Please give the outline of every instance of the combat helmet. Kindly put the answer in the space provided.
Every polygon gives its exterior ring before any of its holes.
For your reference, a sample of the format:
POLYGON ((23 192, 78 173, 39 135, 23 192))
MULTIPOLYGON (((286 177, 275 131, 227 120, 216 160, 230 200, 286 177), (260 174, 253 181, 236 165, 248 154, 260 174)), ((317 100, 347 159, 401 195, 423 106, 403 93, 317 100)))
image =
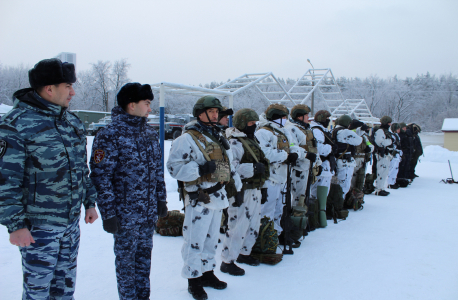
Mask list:
POLYGON ((278 115, 282 117, 285 116, 287 116, 289 114, 289 110, 288 109, 285 105, 281 104, 272 104, 268 106, 265 112, 266 118, 268 120, 272 120, 272 119, 274 115, 278 115))
POLYGON ((392 122, 392 118, 388 116, 382 116, 384 117, 380 118, 380 121, 382 125, 385 125, 392 122))
POLYGON ((402 123, 399 123, 401 129, 408 126, 406 124, 405 122, 400 122, 402 123))
POLYGON ((218 108, 220 112, 221 111, 223 110, 220 100, 213 96, 205 96, 198 99, 193 108, 193 115, 194 117, 198 117, 201 113, 210 108, 218 108))
POLYGON ((412 123, 408 125, 411 126, 413 132, 416 133, 417 133, 421 132, 421 128, 418 124, 412 123))
POLYGON ((259 121, 259 117, 257 113, 252 109, 247 108, 243 108, 243 109, 238 110, 235 114, 233 118, 233 124, 238 130, 243 131, 248 123, 248 122, 253 121, 259 121))
POLYGON ((400 129, 400 124, 398 123, 392 123, 391 127, 391 131, 394 133, 395 132, 399 129, 400 129))
POLYGON ((326 121, 327 118, 331 117, 331 115, 329 111, 325 110, 320 110, 316 112, 314 117, 314 121, 317 122, 321 123, 326 121))
POLYGON ((348 128, 352 120, 352 118, 348 115, 341 115, 336 121, 336 126, 338 122, 338 126, 339 125, 343 127, 348 128))
POLYGON ((218 117, 218 121, 220 121, 224 116, 228 116, 233 115, 233 111, 232 109, 228 109, 228 108, 224 106, 223 105, 222 110, 219 111, 218 117))
POLYGON ((291 118, 294 119, 295 119, 300 116, 304 115, 309 114, 311 110, 308 106, 302 104, 298 104, 294 106, 293 107, 291 110, 291 118))

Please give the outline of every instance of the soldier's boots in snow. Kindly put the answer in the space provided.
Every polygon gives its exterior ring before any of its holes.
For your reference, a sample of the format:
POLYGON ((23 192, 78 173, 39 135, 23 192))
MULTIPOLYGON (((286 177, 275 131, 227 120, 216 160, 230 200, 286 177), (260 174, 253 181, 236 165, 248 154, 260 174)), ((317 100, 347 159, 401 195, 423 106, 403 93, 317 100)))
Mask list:
POLYGON ((400 186, 395 183, 394 185, 389 185, 388 187, 391 189, 398 189, 399 187, 400 186))
POLYGON ((375 195, 380 196, 388 196, 390 193, 384 190, 382 190, 377 192, 376 191, 375 195))
POLYGON ((211 287, 215 289, 221 290, 226 288, 227 287, 227 283, 219 280, 214 274, 213 269, 212 271, 208 271, 203 273, 201 281, 203 287, 211 287))
POLYGON ((240 254, 237 259, 236 262, 246 264, 253 266, 257 266, 260 265, 260 261, 253 257, 249 255, 244 255, 240 254))
POLYGON ((208 297, 204 289, 201 281, 202 277, 198 277, 196 278, 192 278, 188 279, 188 292, 192 295, 194 299, 199 300, 204 300, 208 299, 208 297))
POLYGON ((220 268, 221 272, 231 274, 229 275, 238 276, 243 276, 245 273, 244 269, 243 269, 239 267, 234 263, 233 262, 229 264, 222 262, 220 268))

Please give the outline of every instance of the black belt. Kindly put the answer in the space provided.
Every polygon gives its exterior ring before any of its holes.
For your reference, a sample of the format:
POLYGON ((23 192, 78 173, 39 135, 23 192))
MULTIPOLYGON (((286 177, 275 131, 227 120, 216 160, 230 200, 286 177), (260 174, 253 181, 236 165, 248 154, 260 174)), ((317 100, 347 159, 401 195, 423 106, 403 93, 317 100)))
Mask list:
POLYGON ((340 154, 338 154, 337 153, 336 158, 343 159, 344 159, 348 161, 349 159, 350 161, 352 157, 351 154, 343 154, 343 156, 341 152, 340 154))
MULTIPOLYGON (((214 193, 223 188, 224 186, 224 184, 221 184, 219 181, 216 185, 206 189, 202 189, 203 192, 209 195, 214 193)), ((195 191, 197 192, 188 192, 188 193, 190 200, 194 200, 198 198, 198 195, 199 191, 195 191)))

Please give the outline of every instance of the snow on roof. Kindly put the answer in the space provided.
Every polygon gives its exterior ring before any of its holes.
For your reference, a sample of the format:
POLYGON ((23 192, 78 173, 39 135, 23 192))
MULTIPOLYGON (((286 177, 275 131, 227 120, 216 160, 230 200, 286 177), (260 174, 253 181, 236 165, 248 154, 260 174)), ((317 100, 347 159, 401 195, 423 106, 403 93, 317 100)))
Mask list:
POLYGON ((445 118, 443 123, 442 130, 443 131, 458 131, 458 118, 445 118))
POLYGON ((13 107, 13 106, 6 105, 4 104, 0 104, 0 114, 5 114, 9 112, 13 107))

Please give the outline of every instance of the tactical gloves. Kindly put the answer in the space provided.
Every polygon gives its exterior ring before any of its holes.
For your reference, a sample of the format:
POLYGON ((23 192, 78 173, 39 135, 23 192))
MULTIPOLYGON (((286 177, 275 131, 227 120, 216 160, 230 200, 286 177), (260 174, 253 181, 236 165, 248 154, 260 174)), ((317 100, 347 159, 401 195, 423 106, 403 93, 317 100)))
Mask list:
POLYGON ((234 203, 231 205, 234 207, 240 207, 242 205, 244 196, 244 194, 241 190, 241 192, 237 192, 237 194, 236 194, 234 203))
POLYGON ((286 162, 291 164, 295 164, 298 158, 298 154, 296 153, 289 153, 287 158, 286 162))
POLYGON ((205 164, 201 165, 199 165, 199 176, 202 176, 208 174, 214 173, 216 170, 216 165, 215 161, 207 161, 205 164))
POLYGON ((306 160, 307 158, 310 162, 314 162, 316 159, 317 155, 315 153, 307 152, 306 156, 306 160))
POLYGON ((116 216, 105 220, 103 220, 103 228, 106 232, 114 234, 118 232, 121 229, 119 221, 116 216))
POLYGON ((371 152, 371 148, 368 146, 367 146, 364 151, 366 153, 370 153, 371 152))
POLYGON ((268 189, 266 188, 262 188, 261 191, 261 204, 263 204, 267 202, 268 193, 267 192, 268 189))
POLYGON ((167 208, 167 202, 165 201, 158 201, 157 204, 157 212, 159 217, 163 217, 167 216, 168 209, 167 208))
POLYGON ((255 174, 263 174, 265 171, 265 167, 263 163, 256 163, 253 165, 254 173, 255 174))

